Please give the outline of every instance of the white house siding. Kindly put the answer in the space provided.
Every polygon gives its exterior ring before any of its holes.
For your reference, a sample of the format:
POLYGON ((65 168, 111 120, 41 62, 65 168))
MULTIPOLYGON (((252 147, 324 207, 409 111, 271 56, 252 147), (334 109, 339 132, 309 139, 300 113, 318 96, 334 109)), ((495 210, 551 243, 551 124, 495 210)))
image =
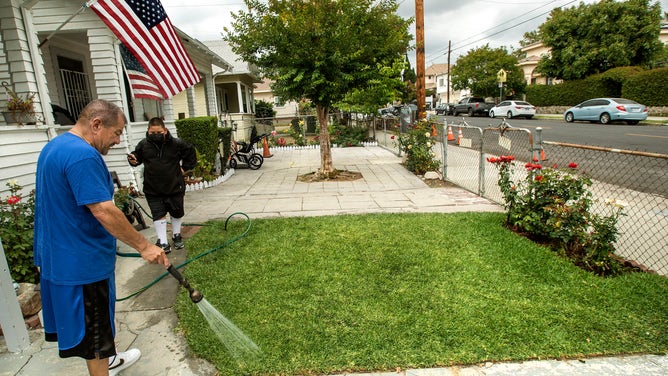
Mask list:
POLYGON ((1 179, 0 196, 4 197, 8 194, 9 190, 6 184, 8 180, 15 179, 24 188, 22 193, 27 195, 35 186, 36 161, 40 151, 49 139, 48 128, 44 127, 26 126, 22 127, 14 126, 5 126, 0 135, 0 167, 1 179))
MULTIPOLYGON (((37 92, 38 90, 28 43, 26 32, 17 0, 11 0, 8 2, 4 0, 0 6, 0 23, 3 27, 0 30, 2 41, 1 49, 3 50, 4 58, 2 73, 3 81, 7 81, 11 86, 15 92, 24 95, 30 92, 37 92)), ((34 105, 36 114, 40 116, 42 112, 41 98, 36 97, 34 105)), ((6 95, 0 96, 0 108, 6 109, 6 95)), ((3 116, 0 120, 0 125, 5 124, 3 116)), ((2 87, 0 90, 5 91, 2 87)))
MULTIPOLYGON (((141 167, 135 170, 128 165, 126 156, 145 135, 147 122, 144 118, 144 106, 136 99, 133 108, 126 101, 121 60, 117 47, 119 42, 113 34, 92 11, 88 10, 76 16, 45 44, 41 49, 37 50, 37 44, 81 8, 81 2, 73 0, 41 0, 30 10, 21 11, 18 0, 0 0, 0 80, 13 82, 17 92, 37 92, 40 79, 44 84, 40 92, 42 101, 61 105, 64 98, 59 81, 56 56, 60 55, 82 61, 88 78, 92 98, 106 99, 120 106, 129 114, 128 109, 134 108, 137 122, 129 123, 120 144, 112 148, 104 158, 110 170, 117 172, 122 183, 126 185, 131 184, 141 188, 141 167), (25 23, 22 19, 24 13, 29 20, 25 23), (23 24, 29 25, 27 34, 23 24), (31 56, 37 56, 34 65, 31 56), (31 55, 30 45, 35 52, 31 55)), ((8 190, 5 182, 16 178, 27 194, 34 186, 36 163, 40 151, 50 139, 72 128, 53 124, 16 126, 4 124, 4 119, 0 115, 0 195, 4 196, 8 190)), ((208 77, 194 94, 204 99, 207 90, 213 92, 211 58, 206 51, 186 42, 185 46, 203 77, 208 77), (208 82, 211 89, 207 89, 204 82, 208 82)), ((161 102, 166 125, 174 135, 178 136, 173 121, 175 113, 172 98, 161 102)), ((207 113, 207 106, 215 109, 215 98, 208 98, 197 111, 199 116, 207 113)), ((6 106, 5 96, 0 87, 0 109, 6 106)))

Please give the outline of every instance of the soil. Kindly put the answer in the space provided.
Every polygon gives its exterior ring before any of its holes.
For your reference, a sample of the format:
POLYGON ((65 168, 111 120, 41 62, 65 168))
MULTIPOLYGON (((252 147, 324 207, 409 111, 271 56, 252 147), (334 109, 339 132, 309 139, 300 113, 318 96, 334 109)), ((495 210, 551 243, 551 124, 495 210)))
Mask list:
POLYGON ((422 178, 423 182, 429 186, 431 188, 441 188, 454 187, 458 187, 458 186, 450 182, 439 179, 426 179, 422 178))
MULTIPOLYGON (((337 170, 337 175, 332 178, 323 178, 319 176, 314 172, 298 176, 298 181, 310 183, 313 182, 318 182, 329 181, 333 182, 342 181, 352 181, 363 178, 360 172, 344 170, 337 170)), ((431 188, 435 188, 458 187, 454 184, 440 179, 427 179, 421 178, 423 182, 431 188)))
POLYGON ((332 178, 325 178, 318 175, 314 172, 298 176, 298 181, 310 183, 313 182, 320 182, 329 181, 333 182, 340 181, 352 181, 357 180, 362 178, 362 174, 359 172, 343 170, 337 170, 336 176, 332 178))

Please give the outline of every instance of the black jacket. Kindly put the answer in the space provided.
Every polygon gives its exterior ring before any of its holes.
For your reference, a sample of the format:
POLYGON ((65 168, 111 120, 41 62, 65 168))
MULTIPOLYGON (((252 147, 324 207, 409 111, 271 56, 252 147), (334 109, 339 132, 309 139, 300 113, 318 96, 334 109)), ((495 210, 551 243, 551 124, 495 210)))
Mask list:
POLYGON ((174 137, 168 132, 163 143, 159 144, 154 143, 145 138, 138 143, 133 153, 137 160, 138 164, 144 163, 144 176, 143 193, 149 196, 168 196, 181 193, 185 193, 185 181, 182 173, 181 168, 185 171, 191 170, 196 166, 197 162, 196 152, 194 147, 186 141, 174 137))

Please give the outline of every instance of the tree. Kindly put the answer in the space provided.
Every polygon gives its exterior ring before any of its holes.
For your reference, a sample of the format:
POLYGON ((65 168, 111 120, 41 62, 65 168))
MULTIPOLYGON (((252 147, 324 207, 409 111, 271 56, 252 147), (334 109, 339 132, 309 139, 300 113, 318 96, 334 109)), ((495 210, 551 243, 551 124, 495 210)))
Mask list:
POLYGON ((523 36, 523 39, 519 41, 519 45, 522 47, 526 47, 537 42, 540 42, 541 40, 540 34, 538 30, 534 30, 529 32, 525 32, 523 36))
POLYGON ((661 11, 658 2, 649 6, 649 0, 630 0, 619 2, 612 0, 603 0, 597 3, 564 9, 555 8, 546 22, 539 27, 542 43, 551 49, 551 56, 544 56, 538 64, 537 70, 545 75, 568 80, 581 79, 593 74, 604 72, 612 68, 624 66, 649 66, 661 52, 663 47, 658 37, 660 31, 661 11))
POLYGON ((497 73, 502 69, 506 71, 507 76, 507 80, 504 85, 506 93, 513 92, 516 94, 524 93, 526 86, 522 70, 519 67, 517 57, 511 54, 503 47, 492 49, 487 45, 470 51, 466 55, 461 57, 457 60, 456 65, 451 68, 452 86, 456 90, 470 89, 473 94, 486 97, 495 96, 499 93, 497 73))
POLYGON ((408 27, 413 20, 405 20, 398 16, 396 0, 244 0, 247 9, 233 14, 232 30, 225 28, 224 39, 229 42, 233 50, 246 61, 256 65, 266 77, 274 81, 272 88, 276 94, 287 100, 307 99, 315 105, 320 129, 321 166, 316 174, 323 178, 330 178, 336 175, 331 156, 330 137, 327 124, 330 108, 355 89, 363 88, 379 76, 379 68, 391 65, 406 54, 411 38, 408 27))
POLYGON ((366 86, 353 90, 346 95, 342 101, 336 103, 336 107, 345 111, 365 113, 369 114, 375 113, 378 108, 384 106, 388 103, 393 103, 395 99, 400 98, 405 87, 400 77, 400 73, 405 64, 402 60, 396 60, 392 66, 382 67, 378 67, 378 76, 374 79, 370 80, 366 86))
MULTIPOLYGON (((255 118, 260 119, 264 119, 271 118, 275 117, 276 113, 273 107, 273 104, 263 100, 255 100, 255 118)), ((272 124, 270 119, 268 124, 272 124)))

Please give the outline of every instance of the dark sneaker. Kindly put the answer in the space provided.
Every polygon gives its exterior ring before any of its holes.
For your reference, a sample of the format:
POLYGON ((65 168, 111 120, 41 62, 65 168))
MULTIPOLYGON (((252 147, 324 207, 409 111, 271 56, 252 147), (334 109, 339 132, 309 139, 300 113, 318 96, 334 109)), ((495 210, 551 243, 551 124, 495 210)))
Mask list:
POLYGON ((174 234, 172 239, 174 246, 175 249, 180 249, 184 248, 184 242, 180 234, 174 234))
POLYGON ((157 240, 156 243, 156 245, 164 249, 165 254, 169 254, 171 252, 171 248, 169 244, 161 244, 159 240, 157 240))
POLYGON ((129 367, 137 361, 141 357, 141 353, 138 349, 132 348, 124 352, 118 352, 117 355, 113 356, 109 358, 109 375, 112 376, 116 375, 123 370, 129 367))

